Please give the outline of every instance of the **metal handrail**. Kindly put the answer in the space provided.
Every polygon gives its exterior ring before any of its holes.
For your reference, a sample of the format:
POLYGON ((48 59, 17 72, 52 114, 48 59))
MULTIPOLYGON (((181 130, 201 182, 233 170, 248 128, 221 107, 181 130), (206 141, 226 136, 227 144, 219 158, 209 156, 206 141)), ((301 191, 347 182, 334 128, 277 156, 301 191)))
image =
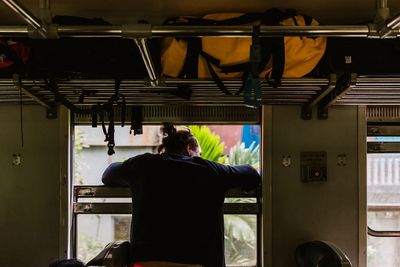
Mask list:
MULTIPOLYGON (((123 29, 129 28, 129 38, 156 37, 164 37, 168 36, 183 37, 208 36, 235 37, 251 37, 253 33, 253 26, 249 25, 236 25, 222 26, 218 25, 212 26, 196 26, 154 25, 148 25, 148 29, 144 32, 142 23, 137 25, 121 26, 74 25, 76 26, 59 25, 55 28, 59 37, 93 38, 96 37, 126 37, 123 29)), ((307 36, 314 37, 318 36, 341 37, 361 37, 378 36, 378 31, 367 25, 331 25, 309 26, 268 26, 264 25, 260 27, 260 37, 295 36, 307 36)), ((0 37, 27 36, 33 32, 28 27, 14 26, 0 26, 0 37)), ((394 33, 400 38, 400 33, 398 29, 394 33)))
MULTIPOLYGON (((368 235, 376 237, 400 237, 400 230, 377 230, 373 229, 368 226, 368 235)), ((400 205, 368 205, 368 211, 400 211, 400 205)))
POLYGON ((368 235, 376 237, 400 237, 400 231, 379 231, 372 229, 369 226, 368 228, 368 235))

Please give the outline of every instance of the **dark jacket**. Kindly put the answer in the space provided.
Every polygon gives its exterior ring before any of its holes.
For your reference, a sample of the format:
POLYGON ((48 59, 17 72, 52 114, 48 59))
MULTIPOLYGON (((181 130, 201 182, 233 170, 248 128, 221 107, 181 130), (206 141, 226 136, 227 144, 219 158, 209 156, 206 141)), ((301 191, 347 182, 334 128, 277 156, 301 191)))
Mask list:
POLYGON ((103 183, 108 186, 123 186, 131 188, 132 196, 132 214, 131 237, 133 261, 142 261, 151 260, 198 264, 209 267, 216 267, 225 266, 224 259, 224 229, 222 208, 226 191, 231 188, 240 187, 251 189, 259 186, 261 178, 257 171, 249 165, 244 165, 232 167, 220 164, 200 158, 168 153, 160 154, 153 154, 147 153, 129 159, 122 163, 113 163, 105 171, 102 178, 103 183))

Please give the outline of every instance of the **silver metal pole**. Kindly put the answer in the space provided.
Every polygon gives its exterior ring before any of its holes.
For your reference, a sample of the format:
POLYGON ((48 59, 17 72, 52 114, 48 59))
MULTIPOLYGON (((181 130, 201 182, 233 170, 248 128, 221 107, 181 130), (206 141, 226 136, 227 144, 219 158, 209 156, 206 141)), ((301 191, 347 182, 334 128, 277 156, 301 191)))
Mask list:
MULTIPOLYGON (((324 36, 347 37, 367 37, 370 31, 367 25, 353 26, 260 26, 260 37, 293 36, 324 36)), ((228 36, 238 37, 242 36, 245 37, 252 36, 253 30, 253 26, 249 25, 237 25, 233 26, 175 26, 152 26, 152 36, 155 37, 174 36, 179 37, 202 36, 228 36)))
POLYGON ((387 0, 377 0, 377 5, 376 14, 374 20, 375 23, 381 23, 388 19, 390 15, 390 9, 389 11, 387 0))
POLYGON ((386 25, 389 29, 394 30, 399 28, 400 26, 400 13, 399 13, 392 18, 387 21, 386 25))
POLYGON ((41 24, 40 21, 27 10, 20 5, 17 1, 13 0, 1 0, 2 2, 10 8, 17 14, 29 25, 35 29, 39 29, 41 28, 41 24))
POLYGON ((49 9, 50 9, 50 0, 40 0, 39 5, 40 8, 49 9))
POLYGON ((158 85, 159 82, 157 73, 156 73, 155 69, 150 53, 149 49, 147 45, 147 39, 145 38, 134 38, 135 42, 138 47, 146 68, 149 75, 150 83, 154 87, 158 85))
POLYGON ((52 19, 50 8, 50 0, 40 0, 39 3, 39 12, 40 18, 43 24, 50 24, 51 22, 51 17, 52 19))
MULTIPOLYGON (((260 32, 260 36, 264 37, 291 36, 321 36, 344 37, 368 37, 370 31, 367 25, 353 26, 261 26, 260 32)), ((253 31, 253 27, 250 25, 214 26, 174 26, 151 26, 149 34, 153 37, 162 37, 171 36, 182 37, 205 36, 244 37, 252 36, 253 31)), ((58 32, 61 37, 121 37, 123 32, 121 26, 66 26, 58 25, 58 32)), ((130 37, 134 38, 136 34, 137 37, 143 37, 143 31, 141 27, 137 32, 130 30, 130 37)))
POLYGON ((25 26, 0 26, 0 36, 6 36, 4 37, 12 36, 19 37, 26 36, 29 32, 28 28, 25 26))
MULTIPOLYGON (((371 35, 377 35, 377 31, 371 28, 367 25, 342 25, 336 26, 261 26, 260 33, 260 37, 295 36, 306 36, 345 37, 361 37, 365 38, 371 35)), ((249 25, 215 26, 174 26, 165 25, 161 26, 150 26, 148 35, 154 37, 164 37, 169 36, 184 37, 207 36, 240 37, 251 37, 253 32, 253 27, 249 25)), ((68 37, 85 38, 102 37, 106 38, 113 37, 119 38, 126 37, 121 26, 90 26, 86 25, 74 26, 68 26, 58 25, 57 30, 60 37, 68 37)), ((13 35, 13 29, 16 29, 16 26, 4 26, 0 28, 0 37, 9 36, 13 35)), ((130 30, 129 38, 142 38, 144 34, 142 26, 136 30, 130 30)), ((390 24, 396 26, 400 21, 397 19, 390 24)), ((400 31, 395 29, 395 35, 400 38, 400 31)), ((16 34, 21 34, 21 29, 19 28, 16 34)), ((26 33, 30 32, 26 28, 26 33)))

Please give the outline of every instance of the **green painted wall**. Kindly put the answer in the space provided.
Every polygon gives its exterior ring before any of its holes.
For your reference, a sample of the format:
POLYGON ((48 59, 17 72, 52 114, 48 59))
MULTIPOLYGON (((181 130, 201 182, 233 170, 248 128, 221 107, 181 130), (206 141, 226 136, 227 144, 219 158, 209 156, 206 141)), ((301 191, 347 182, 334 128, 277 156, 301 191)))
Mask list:
POLYGON ((51 259, 58 258, 60 253, 65 249, 66 244, 61 244, 60 231, 60 176, 61 162, 65 158, 60 152, 65 150, 66 132, 62 133, 59 131, 65 131, 67 123, 61 127, 62 113, 55 119, 47 119, 45 109, 39 106, 23 106, 24 147, 21 143, 20 113, 18 104, 8 106, 0 106, 0 164, 1 168, 0 179, 0 233, 1 239, 0 266, 17 267, 28 267, 47 266, 51 259), (17 166, 12 165, 13 154, 21 154, 21 165, 17 166))

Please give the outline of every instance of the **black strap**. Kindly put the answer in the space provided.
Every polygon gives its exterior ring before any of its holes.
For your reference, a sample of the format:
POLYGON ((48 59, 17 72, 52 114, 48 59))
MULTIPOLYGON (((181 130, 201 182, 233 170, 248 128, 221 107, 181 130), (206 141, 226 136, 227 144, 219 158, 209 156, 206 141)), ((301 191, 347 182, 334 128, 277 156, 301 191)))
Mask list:
POLYGON ((304 19, 305 25, 307 26, 311 26, 312 24, 313 18, 307 15, 302 15, 304 19))
POLYGON ((217 74, 214 70, 210 62, 206 60, 207 66, 211 76, 214 81, 220 90, 226 95, 232 95, 229 91, 225 86, 222 80, 217 74))
MULTIPOLYGON (((271 86, 276 87, 280 85, 284 70, 285 58, 284 37, 273 37, 269 38, 261 38, 262 48, 262 56, 263 60, 260 65, 260 69, 263 69, 272 56, 272 69, 270 77, 266 77, 266 79, 271 86)), ((268 10, 263 14, 262 23, 268 25, 280 25, 280 22, 288 18, 292 17, 296 14, 296 10, 288 10, 285 12, 278 9, 274 8, 268 10)))
POLYGON ((143 133, 143 107, 141 106, 132 106, 131 109, 131 123, 130 134, 133 132, 134 135, 141 134, 143 133))
POLYGON ((97 113, 98 115, 97 105, 93 105, 91 109, 91 122, 92 122, 91 124, 93 128, 97 128, 97 116, 98 118, 97 113))
POLYGON ((268 83, 275 88, 279 86, 284 72, 285 60, 285 56, 284 39, 280 37, 275 39, 272 43, 273 44, 272 49, 272 69, 271 73, 270 78, 267 78, 268 83))
POLYGON ((182 69, 179 75, 180 78, 191 78, 195 79, 198 78, 198 62, 200 54, 204 58, 207 64, 210 74, 212 78, 220 89, 227 95, 232 95, 226 88, 222 81, 219 77, 215 72, 211 65, 212 62, 215 66, 219 66, 219 60, 206 53, 202 49, 202 44, 200 38, 190 38, 185 40, 187 41, 187 52, 184 64, 182 69))
POLYGON ((172 18, 166 21, 165 24, 174 25, 189 25, 193 26, 216 25, 240 25, 252 23, 257 21, 260 20, 262 15, 259 13, 247 13, 238 17, 219 20, 203 18, 199 18, 185 17, 182 18, 178 17, 172 18))
POLYGON ((234 94, 236 95, 240 95, 243 91, 245 88, 246 81, 248 76, 249 76, 249 70, 247 70, 243 72, 242 79, 242 84, 238 91, 234 94))
POLYGON ((184 64, 182 69, 178 77, 181 78, 197 79, 198 75, 198 64, 199 54, 202 49, 202 45, 201 40, 200 38, 186 38, 188 39, 184 39, 187 43, 187 53, 186 55, 184 64))
POLYGON ((259 37, 260 33, 260 26, 256 24, 253 28, 252 40, 252 44, 250 48, 250 69, 244 78, 245 79, 243 89, 240 90, 244 90, 244 103, 248 106, 253 107, 257 107, 261 105, 262 99, 262 94, 261 83, 259 77, 259 65, 261 61, 261 57, 262 53, 261 54, 260 39, 259 37))
POLYGON ((125 117, 126 101, 125 96, 122 94, 120 94, 120 90, 121 80, 117 79, 115 81, 115 91, 114 95, 111 99, 111 102, 115 102, 118 106, 121 106, 121 127, 124 127, 125 125, 125 117), (122 100, 122 101, 119 100, 123 99, 122 100))
POLYGON ((119 93, 121 82, 121 80, 117 79, 115 81, 115 101, 118 101, 119 97, 119 93))
POLYGON ((100 106, 99 112, 99 116, 101 123, 103 133, 105 136, 105 138, 104 142, 107 142, 108 140, 108 135, 107 130, 105 125, 104 114, 105 113, 104 109, 101 109, 100 105, 99 108, 100 106))
POLYGON ((246 24, 253 23, 260 20, 261 18, 261 14, 259 13, 247 13, 238 17, 221 20, 215 20, 214 25, 242 25, 246 24))
POLYGON ((214 57, 202 50, 199 54, 207 61, 211 63, 213 65, 219 68, 220 68, 220 60, 214 57))
POLYGON ((249 62, 245 62, 245 63, 234 64, 230 65, 224 65, 220 66, 221 73, 222 72, 227 74, 229 73, 238 72, 242 72, 248 69, 249 69, 250 65, 249 62))
POLYGON ((124 95, 121 95, 122 99, 121 110, 121 127, 124 127, 125 126, 126 108, 126 100, 124 95))
POLYGON ((112 104, 108 106, 108 114, 109 124, 108 128, 107 137, 108 145, 107 143, 108 150, 107 154, 109 155, 113 155, 115 153, 114 149, 115 145, 114 135, 115 133, 114 120, 114 111, 113 106, 112 104))

